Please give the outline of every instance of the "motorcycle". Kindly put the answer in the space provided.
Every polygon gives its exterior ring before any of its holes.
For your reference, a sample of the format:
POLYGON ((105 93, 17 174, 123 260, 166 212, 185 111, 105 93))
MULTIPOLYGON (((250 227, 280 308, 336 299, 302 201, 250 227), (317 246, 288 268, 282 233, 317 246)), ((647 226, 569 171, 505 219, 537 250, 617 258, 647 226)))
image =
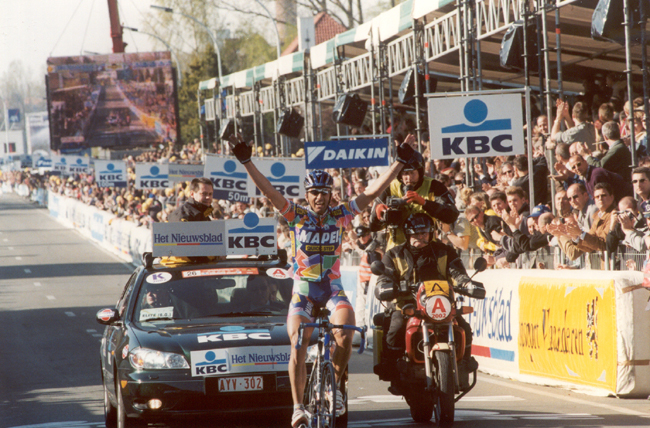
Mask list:
MULTIPOLYGON (((371 270, 376 275, 386 275, 394 279, 394 288, 378 296, 381 301, 390 301, 402 293, 409 293, 416 296, 416 304, 409 303, 400 310, 408 318, 405 336, 406 349, 404 353, 397 361, 397 375, 389 377, 381 356, 386 344, 383 332, 388 330, 390 319, 386 313, 378 313, 372 319, 376 327, 373 338, 375 361, 375 372, 383 380, 391 380, 391 392, 404 396, 410 408, 412 419, 417 422, 427 422, 434 416, 437 425, 447 427, 454 424, 455 403, 468 393, 476 385, 477 369, 460 375, 466 377, 462 386, 459 378, 458 363, 462 360, 465 350, 465 331, 457 324, 456 315, 473 313, 473 307, 462 305, 464 298, 457 294, 461 289, 451 286, 447 281, 431 280, 412 285, 379 262, 372 263, 371 270), (469 374, 474 376, 469 384, 469 374)), ((471 280, 463 294, 478 299, 485 299, 485 290, 482 283, 471 280)), ((488 267, 485 258, 478 258, 474 265, 475 272, 472 277, 488 267)))

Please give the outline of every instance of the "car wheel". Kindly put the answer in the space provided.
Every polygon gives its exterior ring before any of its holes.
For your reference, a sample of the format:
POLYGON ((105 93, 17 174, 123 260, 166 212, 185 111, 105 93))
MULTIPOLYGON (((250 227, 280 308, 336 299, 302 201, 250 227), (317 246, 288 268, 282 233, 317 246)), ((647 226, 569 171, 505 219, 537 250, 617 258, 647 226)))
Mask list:
POLYGON ((104 410, 105 422, 106 428, 117 428, 117 414, 118 412, 116 407, 111 403, 106 385, 103 382, 104 396, 104 410))
POLYGON ((117 428, 132 428, 141 426, 140 421, 132 419, 127 416, 123 399, 122 390, 118 385, 116 385, 117 405, 117 428))

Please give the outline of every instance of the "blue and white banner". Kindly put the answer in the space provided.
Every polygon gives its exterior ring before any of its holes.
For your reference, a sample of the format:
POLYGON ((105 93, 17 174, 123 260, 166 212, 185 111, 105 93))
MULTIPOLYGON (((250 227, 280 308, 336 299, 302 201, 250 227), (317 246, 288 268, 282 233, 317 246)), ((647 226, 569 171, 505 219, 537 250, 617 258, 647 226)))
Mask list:
POLYGON ((90 161, 89 157, 62 155, 52 155, 52 169, 59 172, 64 175, 69 175, 81 173, 88 173, 90 169, 89 165, 90 161))
POLYGON ((63 157, 66 159, 67 167, 67 174, 73 175, 71 174, 90 173, 90 157, 84 156, 69 156, 67 155, 63 157))
POLYGON ((380 138, 377 139, 339 140, 333 141, 305 142, 304 146, 305 150, 305 163, 306 169, 349 168, 379 166, 389 166, 388 138, 380 138))
POLYGON ((161 223, 152 223, 152 230, 153 256, 158 257, 175 256, 180 257, 203 256, 226 256, 225 243, 225 221, 221 221, 201 222, 183 222, 161 223))
POLYGON ((213 183, 214 191, 213 198, 227 200, 233 202, 249 202, 248 189, 248 174, 244 166, 239 163, 234 157, 226 157, 211 155, 207 155, 205 161, 205 168, 203 176, 208 177, 213 183))
POLYGON ((32 158, 32 167, 35 168, 41 168, 45 171, 51 171, 53 168, 53 163, 52 158, 41 156, 35 156, 33 157, 32 158))
POLYGON ((247 213, 242 220, 219 220, 207 222, 188 222, 154 223, 152 227, 153 257, 174 256, 180 257, 203 256, 247 255, 271 255, 277 253, 276 234, 277 220, 273 218, 260 218, 254 213, 247 213))
POLYGON ((164 189, 169 188, 168 168, 168 164, 148 163, 138 163, 135 168, 136 178, 135 188, 140 189, 164 189))
POLYGON ((125 162, 123 161, 94 160, 94 165, 96 182, 99 187, 127 187, 127 171, 125 162))
MULTIPOLYGON (((290 158, 259 159, 255 157, 254 164, 258 169, 271 183, 278 191, 288 198, 304 198, 305 193, 304 186, 304 164, 302 159, 290 158)), ((248 177, 248 195, 251 197, 259 197, 264 196, 256 186, 252 179, 248 177)))
POLYGON ((523 129, 522 98, 521 94, 501 94, 459 97, 430 98, 428 101, 431 159, 449 159, 471 157, 504 156, 521 154, 525 153, 525 143, 523 129))
POLYGON ((205 166, 202 164, 186 164, 168 163, 169 181, 173 183, 180 182, 190 181, 196 178, 203 177, 205 166))
POLYGON ((245 215, 243 220, 230 220, 226 221, 227 255, 269 255, 277 253, 276 231, 277 221, 275 218, 259 218, 254 212, 250 212, 245 215))

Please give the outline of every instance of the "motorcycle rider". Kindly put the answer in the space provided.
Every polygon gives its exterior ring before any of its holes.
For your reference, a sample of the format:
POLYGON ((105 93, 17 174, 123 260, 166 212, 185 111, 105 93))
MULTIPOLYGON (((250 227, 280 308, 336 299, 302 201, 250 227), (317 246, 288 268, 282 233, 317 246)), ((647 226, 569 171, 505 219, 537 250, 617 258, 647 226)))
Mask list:
MULTIPOLYGON (((444 223, 450 224, 456 221, 459 215, 454 199, 449 190, 442 182, 425 176, 424 159, 420 153, 415 152, 414 156, 406 163, 396 179, 392 181, 389 188, 385 190, 380 199, 373 207, 370 225, 371 232, 377 232, 391 225, 385 221, 383 212, 388 209, 387 204, 389 197, 402 198, 407 204, 399 208, 403 212, 402 221, 412 214, 421 212, 444 223)), ((406 240, 402 230, 402 224, 397 224, 395 228, 390 228, 394 231, 388 234, 387 250, 397 245, 403 244, 406 240)), ((410 144, 415 138, 410 133, 402 144, 410 144)))
MULTIPOLYGON (((461 294, 471 295, 477 285, 472 284, 464 266, 456 251, 451 246, 433 240, 433 227, 431 218, 426 213, 417 213, 409 216, 404 225, 404 231, 407 239, 405 243, 392 248, 384 255, 383 260, 386 272, 378 278, 375 292, 379 300, 386 300, 386 296, 394 297, 397 286, 395 278, 404 278, 411 284, 432 280, 446 280, 462 289, 461 294), (390 274, 391 270, 395 273, 394 277, 390 274)), ((390 326, 385 336, 386 342, 382 366, 379 370, 391 381, 399 379, 396 365, 398 359, 402 357, 405 351, 405 342, 406 320, 401 311, 402 307, 409 303, 415 304, 415 297, 410 293, 398 293, 389 305, 387 311, 390 315, 390 326)), ((471 354, 472 330, 460 313, 456 317, 459 326, 465 331, 466 345, 464 355, 458 366, 461 389, 469 388, 469 374, 478 368, 478 364, 471 354)), ((394 382, 391 382, 390 392, 396 395, 404 395, 394 382)))

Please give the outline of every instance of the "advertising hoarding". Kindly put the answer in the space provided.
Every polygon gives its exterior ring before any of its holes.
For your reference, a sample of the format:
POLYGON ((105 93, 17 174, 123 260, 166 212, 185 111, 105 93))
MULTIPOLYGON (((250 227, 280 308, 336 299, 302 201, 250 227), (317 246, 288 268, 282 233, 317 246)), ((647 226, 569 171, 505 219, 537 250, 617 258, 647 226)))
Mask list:
POLYGON ((48 58, 47 92, 51 135, 51 148, 66 153, 76 152, 92 147, 128 147, 145 146, 176 140, 178 129, 176 92, 170 52, 148 52, 144 53, 124 53, 104 55, 48 58))

